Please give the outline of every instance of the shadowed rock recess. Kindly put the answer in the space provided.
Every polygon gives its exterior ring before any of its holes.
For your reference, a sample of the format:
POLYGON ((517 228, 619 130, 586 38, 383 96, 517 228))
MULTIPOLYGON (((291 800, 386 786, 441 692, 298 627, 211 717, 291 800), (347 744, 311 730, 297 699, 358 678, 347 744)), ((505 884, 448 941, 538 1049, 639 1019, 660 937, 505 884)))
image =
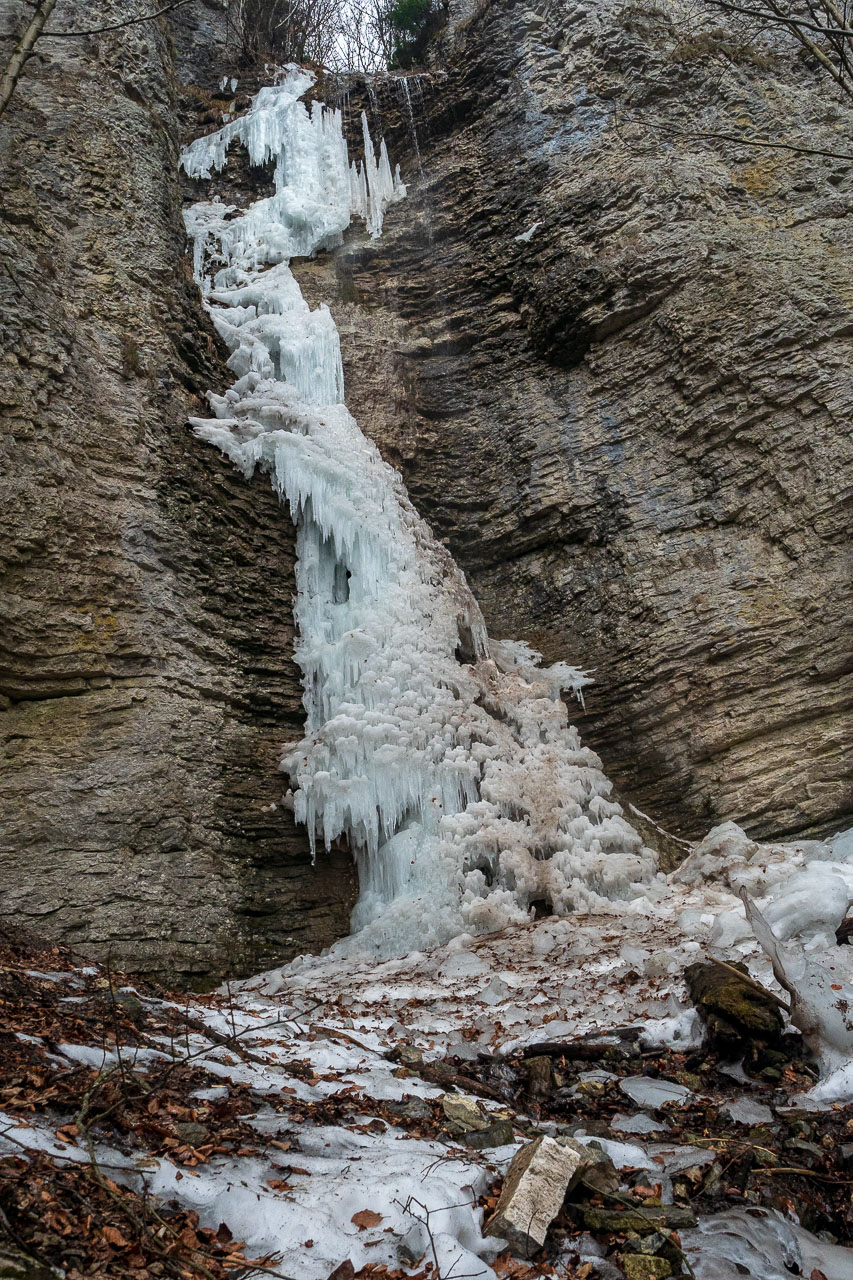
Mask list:
MULTIPOLYGON (((320 85, 321 95, 345 97, 354 147, 364 104, 411 186, 375 243, 354 227, 339 251, 293 267, 309 302, 328 301, 341 334, 350 409, 404 476, 415 504, 449 544, 481 601, 490 629, 595 670, 597 682, 576 720, 625 798, 689 838, 732 818, 757 838, 840 828, 853 810, 850 516, 853 322, 850 219, 853 161, 688 135, 753 133, 821 150, 847 151, 853 116, 790 49, 746 43, 734 28, 697 31, 673 8, 602 0, 582 6, 500 2, 452 12, 434 69, 418 77, 320 85)), ((301 733, 301 688, 292 658, 293 533, 264 476, 248 483, 183 426, 206 388, 230 382, 184 257, 177 141, 218 125, 232 95, 216 96, 222 76, 241 75, 226 48, 219 0, 194 0, 161 23, 41 46, 0 125, 3 454, 0 722, 6 760, 0 781, 2 910, 68 942, 190 980, 257 968, 345 933, 354 886, 348 857, 339 853, 310 866, 306 842, 280 807, 279 747, 301 733)), ((254 198, 269 176, 237 165, 221 190, 254 198)), ((92 3, 92 26, 139 10, 128 0, 92 3)), ((69 0, 51 18, 54 30, 80 24, 69 0)))

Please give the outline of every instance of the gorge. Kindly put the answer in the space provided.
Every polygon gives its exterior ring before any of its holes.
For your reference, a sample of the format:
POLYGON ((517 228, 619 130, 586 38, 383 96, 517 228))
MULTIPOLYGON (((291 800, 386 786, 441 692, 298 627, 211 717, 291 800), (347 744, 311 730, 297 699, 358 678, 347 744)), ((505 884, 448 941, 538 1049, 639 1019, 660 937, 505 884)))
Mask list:
MULTIPOLYGON (((730 818, 760 839, 828 834, 850 824, 849 528, 841 501, 849 468, 849 161, 829 155, 850 114, 784 49, 754 55, 723 32, 696 45, 680 17, 656 9, 504 5, 451 10, 439 64, 421 75, 318 86, 329 103, 340 99, 353 156, 362 148, 361 109, 401 166, 409 195, 390 210, 380 240, 353 228, 338 247, 292 264, 309 305, 328 304, 340 334, 348 405, 468 578, 491 634, 525 641, 551 664, 568 659, 595 679, 571 717, 615 784, 616 797, 687 840, 730 818), (801 141, 803 152, 768 152, 743 142, 685 137, 699 105, 709 134, 736 127, 801 141)), ((280 751, 304 733, 291 597, 296 586, 294 537, 263 477, 247 483, 181 424, 206 415, 204 392, 230 382, 185 259, 177 146, 249 106, 224 30, 222 6, 198 0, 153 26, 43 47, 2 122, 16 141, 4 154, 10 272, 4 278, 7 501, 4 686, 3 911, 134 966, 195 981, 261 967, 345 935, 356 888, 347 848, 311 856, 308 839, 281 805, 280 751)), ((238 157, 220 183, 222 201, 243 206, 271 192, 271 173, 238 157)), ((641 839, 673 851, 651 824, 641 839)), ((54 24, 71 26, 72 7, 58 5, 54 24)))

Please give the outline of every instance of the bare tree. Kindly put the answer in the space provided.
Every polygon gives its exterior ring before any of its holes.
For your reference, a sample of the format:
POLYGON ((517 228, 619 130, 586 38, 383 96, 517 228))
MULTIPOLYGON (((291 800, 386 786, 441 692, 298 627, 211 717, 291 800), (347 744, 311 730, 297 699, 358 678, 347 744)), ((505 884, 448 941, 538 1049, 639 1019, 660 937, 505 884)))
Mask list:
POLYGON ((340 9, 340 23, 336 70, 357 70, 369 73, 374 73, 387 68, 393 52, 395 36, 389 17, 389 6, 386 0, 343 0, 340 9))
POLYGON ((228 25, 244 58, 251 60, 269 55, 279 61, 332 66, 336 60, 341 22, 341 0, 229 0, 227 15, 228 25))
POLYGON ((844 95, 853 98, 853 0, 708 0, 709 7, 749 19, 761 31, 776 30, 790 33, 822 70, 834 80, 844 95))

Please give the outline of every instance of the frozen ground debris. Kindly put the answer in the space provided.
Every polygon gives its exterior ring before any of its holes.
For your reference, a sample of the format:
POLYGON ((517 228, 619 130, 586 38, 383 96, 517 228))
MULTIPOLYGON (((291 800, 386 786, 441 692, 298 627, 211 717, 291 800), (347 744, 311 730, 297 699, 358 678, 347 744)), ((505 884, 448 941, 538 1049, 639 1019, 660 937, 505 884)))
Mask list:
MULTIPOLYGON (((728 1066, 697 1042, 675 1048, 649 1042, 653 1021, 552 1036, 561 1012, 538 998, 556 957, 533 947, 545 921, 458 949, 396 961, 315 984, 310 998, 296 980, 272 998, 244 991, 203 997, 176 997, 60 952, 8 940, 0 957, 4 1028, 0 1064, 0 1203, 12 1234, 6 1244, 77 1277, 212 1275, 218 1280, 273 1272, 300 1280, 352 1277, 553 1277, 582 1280, 690 1275, 721 1277, 740 1221, 755 1234, 735 1260, 758 1280, 770 1280, 776 1260, 796 1252, 830 1280, 844 1280, 848 1240, 850 1192, 853 1181, 853 1112, 805 1097, 816 1074, 802 1057, 784 1062, 773 1079, 728 1066), (513 1157, 531 1143, 546 1151, 566 1140, 589 1153, 593 1163, 558 1202, 547 1234, 508 1243, 483 1233, 484 1221, 495 1216, 513 1157), (505 982, 522 977, 513 997, 539 1016, 522 1045, 495 1022, 498 1043, 486 1051, 466 1037, 472 1006, 472 961, 500 957, 505 982)), ((610 966, 610 981, 638 1011, 647 980, 610 966)), ((608 943, 601 921, 598 962, 618 960, 621 939, 608 943)), ((563 980, 584 981, 567 960, 563 980)))

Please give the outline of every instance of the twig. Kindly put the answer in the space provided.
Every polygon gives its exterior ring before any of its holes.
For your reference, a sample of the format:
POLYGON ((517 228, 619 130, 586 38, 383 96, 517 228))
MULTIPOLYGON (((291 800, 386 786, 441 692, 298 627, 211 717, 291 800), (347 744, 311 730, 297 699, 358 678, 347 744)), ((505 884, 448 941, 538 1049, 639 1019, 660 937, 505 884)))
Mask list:
MULTIPOLYGON (((795 26, 804 28, 819 34, 834 35, 853 40, 853 29, 845 27, 836 28, 817 25, 795 15, 776 15, 776 20, 795 26)), ((758 18, 766 22, 774 20, 773 16, 768 12, 731 3, 730 0, 712 0, 716 7, 726 10, 758 18)))
POLYGON ((653 121, 639 116, 633 112, 627 111, 622 114, 623 118, 649 129, 655 129, 662 133, 678 138, 727 141, 740 145, 766 149, 779 149, 789 151, 796 154, 821 156, 829 158, 853 161, 853 153, 849 153, 808 147, 793 143, 751 138, 740 135, 722 132, 682 129, 661 121, 653 121))
POLYGON ((73 38, 93 35, 151 21, 188 3, 190 0, 174 0, 174 2, 152 13, 91 29, 84 29, 59 32, 53 31, 41 33, 42 38, 73 38))

